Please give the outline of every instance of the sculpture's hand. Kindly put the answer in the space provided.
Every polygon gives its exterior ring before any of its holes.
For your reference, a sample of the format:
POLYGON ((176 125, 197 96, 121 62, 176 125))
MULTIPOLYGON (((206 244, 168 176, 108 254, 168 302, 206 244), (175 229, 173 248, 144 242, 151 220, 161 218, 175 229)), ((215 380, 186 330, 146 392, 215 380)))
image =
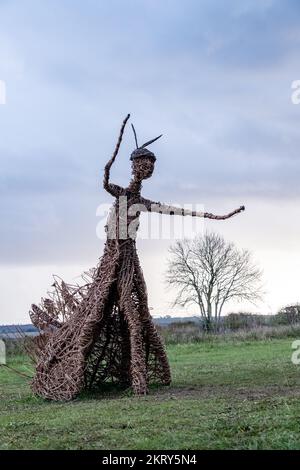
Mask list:
POLYGON ((237 209, 233 211, 226 215, 216 215, 209 213, 205 212, 204 214, 204 218, 206 218, 218 220, 224 220, 229 218, 245 210, 245 205, 241 206, 237 209))

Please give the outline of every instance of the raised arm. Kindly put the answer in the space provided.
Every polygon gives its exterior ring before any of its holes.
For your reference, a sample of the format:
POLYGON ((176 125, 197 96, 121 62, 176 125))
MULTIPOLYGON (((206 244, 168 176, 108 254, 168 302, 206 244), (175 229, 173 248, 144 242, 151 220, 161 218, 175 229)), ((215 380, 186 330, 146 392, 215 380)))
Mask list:
POLYGON ((187 216, 200 217, 218 220, 224 220, 229 218, 245 210, 245 206, 241 206, 233 211, 225 215, 215 215, 211 213, 206 212, 194 211, 188 210, 190 209, 179 208, 175 206, 164 204, 159 202, 155 202, 145 198, 141 198, 140 202, 145 211, 149 211, 163 214, 187 216))
POLYGON ((127 122, 130 117, 129 113, 123 121, 118 140, 113 155, 106 165, 105 164, 104 173, 103 185, 104 189, 114 196, 119 196, 123 190, 120 186, 113 184, 109 182, 110 176, 110 171, 111 167, 114 162, 119 150, 121 144, 124 131, 127 122))

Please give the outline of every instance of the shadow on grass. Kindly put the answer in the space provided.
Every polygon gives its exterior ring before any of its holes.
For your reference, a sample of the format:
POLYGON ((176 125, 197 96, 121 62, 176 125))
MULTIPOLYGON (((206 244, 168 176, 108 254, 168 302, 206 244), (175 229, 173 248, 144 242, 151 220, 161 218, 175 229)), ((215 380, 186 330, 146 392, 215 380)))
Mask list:
POLYGON ((99 389, 86 390, 82 391, 75 400, 92 400, 119 399, 132 397, 133 398, 143 398, 151 396, 155 396, 157 393, 161 393, 162 391, 166 391, 171 387, 158 384, 149 384, 149 393, 146 395, 138 396, 134 394, 132 388, 129 386, 123 386, 112 383, 103 383, 99 389))

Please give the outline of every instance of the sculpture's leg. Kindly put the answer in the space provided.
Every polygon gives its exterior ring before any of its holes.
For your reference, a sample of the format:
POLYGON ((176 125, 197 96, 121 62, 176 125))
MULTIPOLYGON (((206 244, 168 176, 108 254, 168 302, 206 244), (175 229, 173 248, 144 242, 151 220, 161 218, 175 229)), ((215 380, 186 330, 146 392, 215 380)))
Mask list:
MULTIPOLYGON (((151 318, 146 318, 145 309, 142 321, 146 328, 149 344, 150 342, 150 350, 155 356, 156 361, 158 362, 158 366, 156 372, 160 379, 162 384, 169 385, 171 381, 171 375, 170 368, 166 352, 163 344, 161 339, 151 318)), ((146 314, 150 316, 149 312, 146 314)))
POLYGON ((120 360, 118 371, 119 382, 122 386, 126 386, 126 387, 130 386, 131 382, 130 365, 130 356, 131 358, 130 349, 130 336, 128 328, 128 324, 122 313, 118 311, 119 320, 120 324, 120 328, 118 336, 119 336, 120 360))
POLYGON ((171 375, 169 363, 163 342, 154 324, 149 311, 148 304, 147 288, 137 254, 136 255, 134 260, 135 270, 136 288, 140 303, 140 310, 141 318, 146 334, 146 340, 149 349, 155 356, 155 358, 158 363, 158 367, 156 372, 159 378, 164 385, 169 385, 171 381, 171 375))
POLYGON ((121 310, 127 320, 130 338, 130 368, 131 382, 134 393, 138 395, 143 395, 147 393, 147 375, 145 359, 145 353, 143 345, 142 328, 137 307, 132 298, 128 295, 120 298, 120 302, 121 310))

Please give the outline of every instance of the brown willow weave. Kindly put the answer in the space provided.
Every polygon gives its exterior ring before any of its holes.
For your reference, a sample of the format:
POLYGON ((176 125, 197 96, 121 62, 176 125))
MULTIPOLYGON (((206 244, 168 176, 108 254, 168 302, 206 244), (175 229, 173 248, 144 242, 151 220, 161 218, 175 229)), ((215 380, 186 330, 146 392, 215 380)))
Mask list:
POLYGON ((97 267, 85 276, 85 284, 81 286, 72 286, 55 277, 54 289, 48 298, 43 299, 40 306, 33 305, 30 313, 32 321, 39 329, 41 333, 35 341, 36 372, 32 384, 33 391, 40 396, 54 400, 69 400, 74 398, 84 389, 95 389, 108 382, 131 387, 136 395, 146 395, 150 381, 168 385, 171 380, 170 368, 163 343, 156 329, 149 312, 146 286, 136 250, 135 233, 132 233, 132 225, 137 231, 140 211, 133 211, 133 215, 127 215, 135 204, 142 204, 141 211, 168 212, 172 214, 190 215, 211 218, 228 218, 244 209, 242 207, 225 216, 217 216, 207 213, 186 212, 176 207, 166 206, 141 197, 141 182, 152 175, 155 159, 150 156, 135 157, 132 162, 133 176, 128 188, 122 188, 109 182, 110 170, 118 152, 129 114, 123 123, 115 152, 105 168, 104 177, 104 188, 115 197, 113 216, 109 218, 107 226, 107 239, 102 257, 97 267), (126 199, 126 210, 121 206, 121 198, 126 199))

